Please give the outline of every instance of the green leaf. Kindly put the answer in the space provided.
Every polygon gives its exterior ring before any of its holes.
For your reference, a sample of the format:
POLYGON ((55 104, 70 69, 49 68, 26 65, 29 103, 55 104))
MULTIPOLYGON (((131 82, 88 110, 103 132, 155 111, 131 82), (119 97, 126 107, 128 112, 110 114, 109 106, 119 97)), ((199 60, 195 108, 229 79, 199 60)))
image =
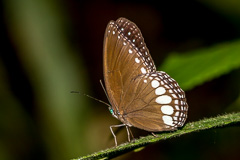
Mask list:
POLYGON ((189 52, 184 54, 180 54, 174 53, 169 56, 164 62, 159 69, 166 72, 177 81, 184 90, 189 90, 196 86, 200 85, 204 83, 227 73, 235 69, 240 67, 240 40, 236 41, 225 43, 220 44, 207 48, 189 52))
POLYGON ((108 159, 116 157, 124 153, 138 149, 142 149, 142 147, 147 145, 153 143, 175 137, 189 133, 196 132, 196 131, 205 130, 218 127, 224 127, 239 123, 240 121, 240 112, 237 113, 227 114, 211 118, 204 119, 199 121, 186 124, 183 128, 178 130, 174 132, 168 132, 157 134, 157 138, 151 135, 138 139, 133 142, 129 143, 125 143, 116 147, 111 148, 91 154, 91 155, 84 156, 76 159, 76 160, 97 159, 108 159))

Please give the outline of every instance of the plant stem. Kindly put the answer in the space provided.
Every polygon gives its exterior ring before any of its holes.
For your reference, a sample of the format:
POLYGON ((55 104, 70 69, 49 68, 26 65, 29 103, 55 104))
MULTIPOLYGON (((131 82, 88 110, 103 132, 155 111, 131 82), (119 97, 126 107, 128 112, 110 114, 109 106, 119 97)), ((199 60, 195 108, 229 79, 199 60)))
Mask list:
POLYGON ((240 112, 236 113, 234 113, 222 115, 212 118, 207 118, 195 122, 187 123, 185 126, 178 130, 173 132, 166 132, 157 134, 156 133, 157 137, 155 137, 151 135, 137 139, 133 142, 129 143, 125 143, 115 147, 104 150, 85 156, 75 159, 76 160, 98 159, 108 159, 116 157, 130 151, 135 150, 139 150, 143 147, 149 144, 168 139, 174 137, 178 137, 185 134, 198 131, 205 130, 213 128, 217 128, 224 127, 236 124, 239 125, 240 119, 240 112))

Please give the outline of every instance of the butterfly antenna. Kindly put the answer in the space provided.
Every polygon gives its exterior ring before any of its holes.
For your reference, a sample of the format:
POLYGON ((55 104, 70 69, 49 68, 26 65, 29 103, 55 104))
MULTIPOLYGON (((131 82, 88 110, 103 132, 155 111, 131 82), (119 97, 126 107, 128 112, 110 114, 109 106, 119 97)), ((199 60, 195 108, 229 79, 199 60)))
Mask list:
MULTIPOLYGON (((91 96, 86 94, 82 94, 90 98, 102 103, 110 107, 111 107, 109 104, 105 102, 91 96)), ((80 92, 78 91, 72 91, 69 93, 76 93, 80 94, 80 92)))
POLYGON ((103 101, 98 99, 86 94, 83 94, 86 96, 90 98, 100 102, 110 107, 112 106, 107 103, 103 101))
POLYGON ((102 80, 100 80, 100 83, 104 91, 107 98, 110 104, 110 101, 108 95, 104 86, 102 82, 102 80))

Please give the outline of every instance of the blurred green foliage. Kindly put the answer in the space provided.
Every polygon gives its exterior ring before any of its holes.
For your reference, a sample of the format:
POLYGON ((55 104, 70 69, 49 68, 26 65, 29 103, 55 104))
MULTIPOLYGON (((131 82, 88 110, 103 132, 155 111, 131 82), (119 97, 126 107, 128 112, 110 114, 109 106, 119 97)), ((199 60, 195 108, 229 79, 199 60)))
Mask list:
POLYGON ((176 53, 171 54, 164 62, 160 68, 162 70, 166 72, 173 77, 177 79, 176 80, 181 86, 185 90, 189 90, 195 87, 213 79, 221 76, 230 72, 235 69, 238 69, 240 66, 240 41, 234 41, 220 44, 203 49, 201 49, 182 54, 181 55, 176 53))
MULTIPOLYGON (((41 140, 35 140, 42 145, 47 146, 44 151, 46 155, 39 156, 39 159, 45 159, 47 157, 51 159, 68 159, 80 152, 85 153, 88 151, 87 146, 87 142, 85 136, 86 121, 88 117, 85 112, 87 105, 86 97, 82 96, 70 94, 71 90, 79 89, 81 93, 85 91, 87 86, 87 77, 82 75, 86 75, 82 60, 74 56, 76 51, 67 39, 66 27, 69 27, 67 18, 62 8, 63 4, 58 3, 54 1, 33 1, 29 0, 15 1, 5 1, 6 16, 10 34, 17 48, 17 55, 30 82, 34 96, 33 100, 35 119, 31 119, 27 122, 33 123, 35 132, 37 132, 37 137, 29 138, 28 141, 37 138, 41 140)), ((31 124, 26 125, 20 117, 27 118, 21 114, 24 107, 20 105, 12 106, 19 102, 16 98, 12 103, 5 103, 2 107, 7 108, 11 107, 13 111, 21 111, 10 119, 17 121, 13 124, 7 120, 3 121, 15 128, 12 132, 14 137, 20 138, 11 145, 23 145, 22 148, 26 147, 22 137, 18 137, 19 133, 24 132, 22 136, 28 136, 31 131, 31 124)), ((24 154, 34 154, 35 150, 25 148, 27 152, 33 152, 24 154)), ((10 159, 14 157, 18 157, 18 151, 14 151, 16 155, 10 155, 10 159)), ((31 148, 33 144, 30 141, 27 147, 31 148)), ((8 115, 10 113, 2 112, 2 114, 8 115)), ((6 81, 2 83, 7 85, 6 81)))

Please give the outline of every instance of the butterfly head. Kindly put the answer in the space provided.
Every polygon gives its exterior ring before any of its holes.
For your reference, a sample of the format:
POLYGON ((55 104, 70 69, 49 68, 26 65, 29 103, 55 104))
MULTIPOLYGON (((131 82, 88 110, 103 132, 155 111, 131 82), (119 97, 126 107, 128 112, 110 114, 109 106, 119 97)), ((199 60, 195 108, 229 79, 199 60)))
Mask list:
POLYGON ((118 117, 114 110, 113 111, 112 107, 108 107, 109 110, 113 117, 114 117, 118 119, 118 117))

